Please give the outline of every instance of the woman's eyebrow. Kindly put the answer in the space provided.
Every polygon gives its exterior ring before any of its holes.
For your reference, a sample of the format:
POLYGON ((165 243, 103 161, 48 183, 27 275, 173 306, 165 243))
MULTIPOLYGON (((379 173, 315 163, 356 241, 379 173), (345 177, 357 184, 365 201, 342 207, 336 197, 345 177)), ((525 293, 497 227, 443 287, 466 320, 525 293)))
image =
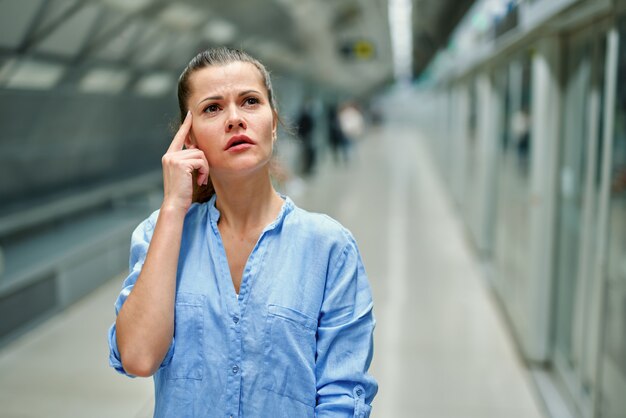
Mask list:
POLYGON ((261 94, 260 92, 256 90, 251 89, 249 90, 243 91, 238 94, 239 97, 252 93, 261 94))
POLYGON ((225 98, 222 96, 210 96, 208 97, 207 97, 198 102, 198 105, 206 101, 213 100, 222 100, 225 98))
MULTIPOLYGON (((213 100, 223 100, 224 98, 225 97, 219 95, 217 96, 210 96, 205 98, 198 102, 198 105, 206 101, 213 100)), ((261 94, 259 91, 252 89, 248 90, 246 90, 239 93, 238 97, 244 96, 251 93, 261 94)))

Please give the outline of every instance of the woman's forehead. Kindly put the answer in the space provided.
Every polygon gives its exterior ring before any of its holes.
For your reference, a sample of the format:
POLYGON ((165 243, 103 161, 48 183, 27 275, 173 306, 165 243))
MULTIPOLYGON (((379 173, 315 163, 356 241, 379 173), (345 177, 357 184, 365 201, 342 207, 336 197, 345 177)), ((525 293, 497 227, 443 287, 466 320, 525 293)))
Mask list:
POLYGON ((249 89, 254 89, 266 93, 266 89, 263 77, 260 71, 254 64, 246 62, 234 62, 223 65, 214 65, 202 68, 194 72, 190 77, 190 84, 192 91, 192 95, 201 94, 205 94, 213 92, 218 93, 230 90, 249 89))

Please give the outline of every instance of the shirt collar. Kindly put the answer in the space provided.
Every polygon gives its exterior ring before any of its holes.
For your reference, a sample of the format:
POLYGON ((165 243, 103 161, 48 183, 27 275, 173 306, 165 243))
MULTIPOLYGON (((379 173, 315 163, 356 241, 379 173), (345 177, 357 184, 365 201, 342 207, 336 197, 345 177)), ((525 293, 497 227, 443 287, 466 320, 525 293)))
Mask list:
MULTIPOLYGON (((294 202, 287 196, 282 194, 279 194, 284 201, 280 211, 275 220, 268 225, 266 227, 263 232, 269 231, 278 227, 282 224, 287 214, 293 210, 295 206, 294 202)), ((208 214, 210 223, 214 231, 214 233, 219 234, 217 224, 221 214, 215 205, 217 196, 214 194, 208 202, 208 214)))

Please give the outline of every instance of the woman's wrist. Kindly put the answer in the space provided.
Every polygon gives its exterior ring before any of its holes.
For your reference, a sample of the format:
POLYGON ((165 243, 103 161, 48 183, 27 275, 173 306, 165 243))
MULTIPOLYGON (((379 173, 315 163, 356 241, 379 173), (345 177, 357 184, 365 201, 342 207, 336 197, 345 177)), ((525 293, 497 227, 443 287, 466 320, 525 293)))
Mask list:
POLYGON ((188 210, 190 205, 181 203, 179 202, 164 200, 160 208, 160 214, 170 217, 180 217, 184 218, 188 210))

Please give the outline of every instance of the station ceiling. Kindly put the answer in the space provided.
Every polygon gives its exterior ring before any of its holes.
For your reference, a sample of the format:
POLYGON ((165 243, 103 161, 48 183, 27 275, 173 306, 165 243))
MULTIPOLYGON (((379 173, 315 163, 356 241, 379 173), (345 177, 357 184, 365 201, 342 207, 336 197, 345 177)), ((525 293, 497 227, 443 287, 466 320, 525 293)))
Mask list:
MULTIPOLYGON (((365 94, 392 81, 393 70, 388 13, 388 0, 176 0, 0 0, 0 87, 53 88, 66 85, 77 85, 84 91, 124 92, 131 87, 148 95, 168 91, 186 62, 198 51, 213 45, 228 45, 245 49, 261 59, 274 72, 295 74, 313 84, 355 95, 365 94)), ((413 0, 413 68, 416 76, 424 69, 439 47, 444 46, 451 32, 475 0, 413 0)))

